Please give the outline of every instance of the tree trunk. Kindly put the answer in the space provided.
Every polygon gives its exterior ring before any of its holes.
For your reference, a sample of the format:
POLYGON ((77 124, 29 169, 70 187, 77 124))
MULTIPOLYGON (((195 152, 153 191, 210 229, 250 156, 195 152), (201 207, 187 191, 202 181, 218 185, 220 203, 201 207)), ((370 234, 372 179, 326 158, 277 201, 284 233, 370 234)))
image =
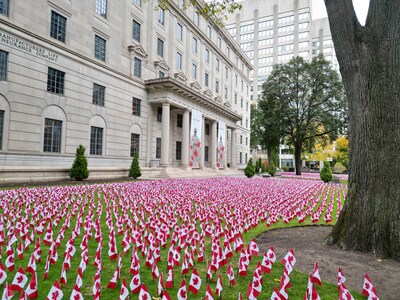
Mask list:
POLYGON ((400 26, 400 1, 378 0, 371 1, 366 26, 358 24, 351 0, 325 0, 329 18, 332 35, 349 104, 349 188, 347 198, 338 221, 328 239, 328 243, 336 243, 344 248, 375 253, 381 257, 391 257, 400 261, 400 114, 400 26))
POLYGON ((301 175, 301 169, 302 163, 301 159, 302 149, 302 143, 300 142, 296 142, 294 143, 295 153, 295 167, 296 175, 301 175))

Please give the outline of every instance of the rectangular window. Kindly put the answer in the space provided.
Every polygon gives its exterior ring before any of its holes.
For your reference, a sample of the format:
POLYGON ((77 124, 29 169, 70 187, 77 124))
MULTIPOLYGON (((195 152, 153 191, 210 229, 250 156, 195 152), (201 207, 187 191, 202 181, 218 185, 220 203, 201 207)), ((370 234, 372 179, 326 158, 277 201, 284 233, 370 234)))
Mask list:
POLYGON ((106 40, 102 38, 97 35, 95 35, 95 58, 96 58, 102 61, 105 61, 106 53, 106 40))
POLYGON ((240 154, 239 157, 239 163, 242 164, 242 152, 238 153, 240 154))
POLYGON ((65 42, 66 30, 66 24, 67 18, 53 11, 52 10, 51 17, 50 36, 62 42, 65 42))
POLYGON ((219 83, 217 80, 215 83, 215 91, 218 95, 219 91, 219 83))
POLYGON ((141 115, 141 100, 137 98, 133 97, 132 100, 132 115, 139 116, 141 115))
POLYGON ((208 87, 209 85, 209 74, 207 73, 205 73, 205 86, 208 87))
POLYGON ((210 133, 210 126, 207 122, 205 125, 205 135, 209 135, 210 133))
POLYGON ((9 12, 9 0, 0 0, 0 14, 6 16, 8 16, 9 12))
POLYGON ((224 98, 227 99, 228 99, 228 89, 226 86, 224 89, 224 98))
POLYGON ((216 58, 216 69, 219 73, 220 67, 220 62, 218 58, 216 58))
POLYGON ((140 42, 141 38, 141 24, 134 20, 133 21, 132 34, 132 38, 138 42, 140 42))
POLYGON ((139 153, 140 139, 140 135, 138 134, 131 133, 131 142, 130 153, 130 157, 132 157, 136 154, 134 153, 139 153))
POLYGON ((96 127, 92 126, 91 129, 90 148, 90 154, 93 155, 102 155, 102 151, 103 133, 103 128, 96 127))
POLYGON ((195 12, 194 15, 194 22, 198 27, 200 23, 200 17, 198 12, 195 12))
POLYGON ((181 160, 182 148, 182 142, 180 141, 176 141, 176 160, 181 160))
POLYGON ((245 153, 245 163, 247 163, 248 159, 248 153, 245 153))
POLYGON ((198 43, 196 38, 192 38, 192 52, 197 54, 198 52, 198 43))
POLYGON ((246 110, 248 113, 249 106, 249 102, 247 100, 246 102, 246 110))
POLYGON ((157 40, 157 55, 161 57, 163 57, 164 51, 164 41, 159 38, 157 40))
POLYGON ((49 67, 48 70, 47 89, 47 91, 57 94, 61 94, 61 96, 64 92, 64 81, 65 73, 61 71, 49 67))
POLYGON ((158 7, 158 23, 162 25, 164 25, 165 19, 165 10, 160 7, 158 7))
POLYGON ((207 146, 205 146, 205 148, 204 155, 205 153, 204 158, 205 162, 208 162, 208 157, 209 147, 207 146))
POLYGON ((157 110, 157 120, 158 122, 162 122, 162 107, 158 107, 157 110))
POLYGON ((107 0, 96 0, 96 13, 106 18, 107 14, 107 0))
POLYGON ((243 137, 244 136, 240 135, 240 144, 243 144, 243 137))
POLYGON ((7 73, 8 57, 8 53, 2 50, 0 50, 0 81, 6 81, 7 79, 7 73))
POLYGON ((210 38, 211 40, 212 30, 212 29, 210 25, 208 25, 207 28, 207 34, 208 38, 210 38))
POLYGON ((196 64, 192 64, 192 77, 193 79, 197 79, 197 66, 196 64))
POLYGON ((160 159, 161 157, 161 138, 156 138, 156 159, 160 159))
POLYGON ((176 36, 177 40, 182 41, 183 37, 183 26, 181 24, 177 23, 176 30, 176 36))
POLYGON ((134 76, 139 77, 140 79, 141 75, 141 60, 135 57, 134 60, 134 76))
POLYGON ((210 60, 210 53, 208 49, 205 49, 205 62, 208 64, 210 60))
POLYGON ((2 148, 3 133, 4 121, 4 111, 2 110, 0 110, 0 151, 2 148))
POLYGON ((50 119, 45 118, 44 138, 43 151, 46 152, 51 152, 60 153, 61 151, 61 137, 62 121, 50 119))
POLYGON ((181 114, 177 114, 177 126, 178 128, 182 128, 183 126, 183 115, 181 114))
POLYGON ((176 68, 179 70, 183 69, 182 68, 182 54, 178 52, 176 54, 176 68))
POLYGON ((234 104, 237 104, 237 94, 235 94, 234 97, 234 104))
POLYGON ((248 144, 248 137, 246 137, 246 147, 248 144))
POLYGON ((93 89, 92 102, 93 104, 101 106, 104 106, 105 94, 105 87, 94 83, 93 85, 93 89))
POLYGON ((165 77, 165 73, 161 71, 159 71, 159 78, 164 78, 165 77))
POLYGON ((242 109, 243 107, 243 98, 241 98, 241 104, 240 105, 242 109))

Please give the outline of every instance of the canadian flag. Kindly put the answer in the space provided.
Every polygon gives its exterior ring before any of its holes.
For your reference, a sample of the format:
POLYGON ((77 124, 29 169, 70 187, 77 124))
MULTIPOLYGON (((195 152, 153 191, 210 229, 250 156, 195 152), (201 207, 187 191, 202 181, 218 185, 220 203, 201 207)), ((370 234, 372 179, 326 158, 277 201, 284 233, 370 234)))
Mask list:
POLYGON ((136 271, 130 283, 130 288, 132 292, 132 293, 136 294, 140 292, 141 288, 141 283, 139 271, 136 271))
POLYGON ((1 300, 10 300, 13 296, 13 292, 10 288, 8 283, 6 282, 3 293, 1 300))
POLYGON ((211 289, 209 285, 207 285, 206 291, 205 300, 214 300, 214 299, 211 289))
POLYGON ((15 265, 14 255, 14 251, 13 250, 11 255, 10 253, 7 257, 6 262, 5 260, 5 265, 7 268, 9 272, 10 272, 14 271, 15 265))
POLYGON ((312 282, 320 286, 322 285, 321 279, 320 277, 319 270, 317 262, 315 262, 314 269, 312 276, 312 282))
POLYGON ((57 280, 56 280, 53 285, 48 294, 46 298, 46 300, 58 300, 62 299, 63 295, 63 293, 57 280))
POLYGON ((212 274, 211 265, 209 260, 207 260, 207 269, 206 273, 207 275, 207 279, 211 281, 212 279, 213 274, 212 276, 212 274))
POLYGON ((151 298, 151 296, 148 291, 145 285, 146 284, 142 284, 140 288, 139 298, 137 299, 142 300, 150 300, 151 298))
POLYGON ((320 298, 316 289, 314 285, 313 278, 313 274, 309 274, 308 285, 307 284, 307 289, 306 293, 304 297, 304 300, 320 300, 320 298))
POLYGON ((158 281, 157 292, 160 297, 162 297, 163 289, 163 281, 162 274, 161 272, 158 278, 158 281))
POLYGON ((222 282, 222 278, 221 276, 223 275, 219 274, 217 281, 215 294, 219 296, 221 299, 221 294, 223 289, 222 282))
POLYGON ((157 279, 158 278, 160 274, 158 269, 157 264, 154 259, 152 267, 152 275, 154 279, 157 279))
POLYGON ((10 288, 12 288, 10 289, 19 293, 24 289, 24 287, 28 280, 28 278, 23 270, 21 266, 20 266, 17 271, 14 278, 10 288))
POLYGON ((83 275, 83 271, 81 267, 79 267, 78 270, 78 272, 76 280, 76 285, 80 288, 82 286, 83 280, 82 281, 83 275))
POLYGON ((171 300, 171 298, 167 291, 165 291, 167 290, 163 291, 163 294, 161 300, 171 300))
POLYGON ((182 280, 179 290, 178 288, 177 299, 180 300, 185 300, 187 299, 187 295, 185 279, 182 279, 182 280))
POLYGON ((97 267, 96 272, 94 278, 94 283, 92 291, 94 296, 94 299, 100 299, 101 285, 101 280, 100 271, 102 271, 98 268, 97 267))
POLYGON ((168 271, 166 283, 165 287, 168 289, 173 288, 173 285, 174 273, 173 269, 169 269, 168 271))
POLYGON ((80 290, 80 287, 76 284, 75 284, 71 294, 70 300, 83 300, 84 298, 80 290))
POLYGON ((129 290, 128 290, 125 278, 124 279, 123 277, 122 282, 120 293, 120 297, 119 300, 124 300, 129 299, 129 290))
POLYGON ((343 282, 340 286, 339 284, 339 300, 354 300, 354 298, 353 297, 344 284, 343 282))
POLYGON ((23 247, 22 240, 21 240, 17 247, 17 256, 19 260, 20 258, 20 261, 23 257, 24 252, 23 247))
POLYGON ((35 253, 32 253, 28 263, 27 269, 26 267, 25 272, 28 272, 32 274, 36 271, 36 260, 34 254, 35 253))
POLYGON ((6 280, 7 276, 7 274, 4 267, 2 263, 0 261, 0 285, 6 280))
POLYGON ((286 290, 291 287, 289 275, 286 271, 285 269, 283 275, 281 278, 280 283, 280 287, 279 292, 281 296, 282 299, 289 299, 286 290))
POLYGON ((274 287, 273 293, 272 294, 270 300, 281 300, 281 296, 277 288, 278 287, 274 287))
POLYGON ((346 280, 346 279, 343 272, 342 271, 340 267, 338 269, 338 289, 340 292, 340 287, 346 280))
POLYGON ((195 294, 196 295, 198 294, 202 281, 202 280, 199 275, 196 269, 197 268, 194 268, 191 276, 189 285, 188 290, 195 294))
POLYGON ((35 272, 34 272, 31 280, 25 292, 26 292, 27 295, 29 299, 36 299, 38 295, 37 277, 37 273, 35 272))
POLYGON ((117 271, 116 269, 107 287, 111 289, 116 289, 117 285, 117 282, 119 278, 118 279, 119 275, 118 268, 117 266, 117 271))
POLYGON ((253 256, 257 256, 259 253, 259 248, 256 242, 255 243, 255 239, 253 238, 250 243, 250 247, 251 255, 253 256))
POLYGON ((231 263, 230 263, 227 271, 227 275, 231 285, 234 286, 236 285, 236 281, 235 280, 233 268, 231 263))
POLYGON ((288 274, 290 274, 291 273, 296 262, 296 258, 295 258, 293 249, 290 249, 289 251, 281 261, 284 266, 284 267, 288 274))
POLYGON ((185 255, 183 261, 182 265, 181 274, 184 275, 189 273, 189 270, 187 260, 185 255))
POLYGON ((60 280, 59 282, 61 286, 62 284, 64 287, 67 283, 66 270, 63 266, 62 269, 60 280))
POLYGON ((375 287, 373 286, 369 276, 370 275, 366 274, 364 280, 363 288, 362 290, 362 294, 369 298, 367 299, 369 300, 379 300, 375 287))

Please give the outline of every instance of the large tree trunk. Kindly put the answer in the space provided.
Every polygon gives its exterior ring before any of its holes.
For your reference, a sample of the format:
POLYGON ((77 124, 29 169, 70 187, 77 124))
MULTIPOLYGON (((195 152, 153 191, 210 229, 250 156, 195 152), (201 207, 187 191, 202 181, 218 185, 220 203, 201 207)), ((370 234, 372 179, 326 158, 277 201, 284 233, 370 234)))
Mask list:
POLYGON ((302 142, 295 141, 297 142, 294 143, 295 157, 295 167, 296 175, 301 175, 301 169, 302 163, 301 159, 302 149, 302 142))
POLYGON ((381 257, 390 257, 400 260, 400 42, 400 0, 371 0, 366 25, 361 27, 356 17, 351 0, 325 0, 327 8, 332 35, 349 104, 349 145, 350 149, 349 164, 349 189, 347 199, 339 219, 328 239, 328 243, 336 243, 345 248, 375 253, 381 257))

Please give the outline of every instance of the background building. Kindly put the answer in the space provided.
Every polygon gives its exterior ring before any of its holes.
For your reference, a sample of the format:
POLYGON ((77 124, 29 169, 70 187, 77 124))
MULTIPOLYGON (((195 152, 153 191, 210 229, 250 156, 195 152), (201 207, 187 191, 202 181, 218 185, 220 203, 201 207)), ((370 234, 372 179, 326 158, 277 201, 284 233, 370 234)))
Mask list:
POLYGON ((250 99, 250 61, 225 30, 200 16, 192 6, 182 11, 183 1, 171 2, 167 9, 157 8, 154 1, 118 1, 96 0, 85 1, 43 0, 32 1, 16 0, 0 0, 0 181, 66 178, 78 144, 86 146, 91 177, 126 175, 134 152, 139 152, 141 167, 189 167, 189 137, 192 111, 202 115, 202 130, 200 156, 201 168, 216 168, 217 136, 218 124, 225 124, 226 166, 237 168, 245 165, 249 151, 250 99))

